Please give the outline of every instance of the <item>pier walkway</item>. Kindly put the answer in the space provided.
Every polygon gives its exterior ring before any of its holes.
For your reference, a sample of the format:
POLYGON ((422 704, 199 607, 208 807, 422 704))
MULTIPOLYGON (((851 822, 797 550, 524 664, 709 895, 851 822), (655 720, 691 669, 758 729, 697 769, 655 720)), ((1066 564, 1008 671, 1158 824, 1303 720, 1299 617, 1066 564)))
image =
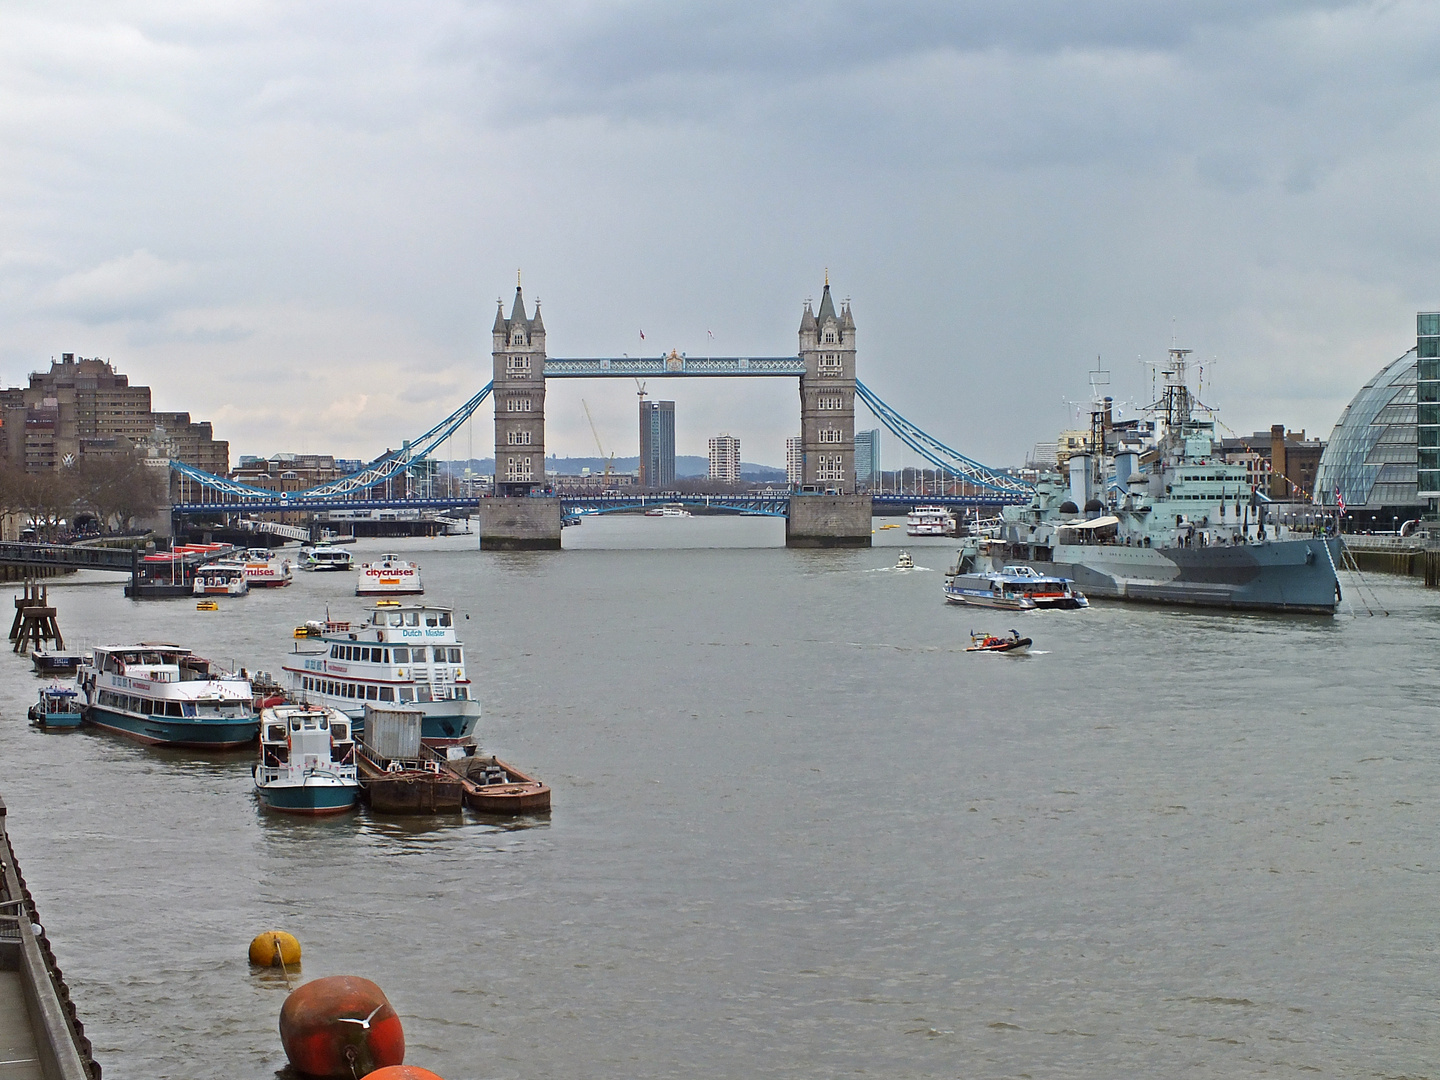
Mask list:
POLYGON ((38 917, 34 901, 27 890, 6 831, 6 806, 0 799, 0 1077, 11 1080, 100 1080, 101 1071, 91 1054, 91 1048, 38 917))

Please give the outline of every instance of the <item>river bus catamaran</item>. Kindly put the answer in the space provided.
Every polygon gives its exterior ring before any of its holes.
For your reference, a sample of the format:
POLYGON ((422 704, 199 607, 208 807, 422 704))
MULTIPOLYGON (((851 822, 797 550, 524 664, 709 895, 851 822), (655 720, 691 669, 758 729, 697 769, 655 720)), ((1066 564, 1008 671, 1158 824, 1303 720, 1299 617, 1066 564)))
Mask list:
POLYGON ((365 708, 418 710, 422 716, 422 738, 431 745, 468 741, 481 714, 481 704, 473 698, 462 644, 457 637, 452 609, 414 601, 382 600, 362 623, 326 621, 316 651, 293 653, 284 667, 293 697, 337 708, 359 724, 356 732, 363 735, 365 708))

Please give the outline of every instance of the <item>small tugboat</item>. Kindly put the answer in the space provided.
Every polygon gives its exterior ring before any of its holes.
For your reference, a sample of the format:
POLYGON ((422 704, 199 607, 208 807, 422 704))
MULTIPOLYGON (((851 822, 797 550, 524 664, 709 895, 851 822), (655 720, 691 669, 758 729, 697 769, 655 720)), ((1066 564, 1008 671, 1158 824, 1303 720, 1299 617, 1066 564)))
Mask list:
POLYGON ((443 767, 443 758, 421 743, 422 714, 416 709, 377 709, 365 706, 364 739, 357 747, 356 761, 362 786, 361 796, 375 812, 396 814, 459 813, 463 805, 465 790, 459 774, 443 767))
POLYGON ((899 555, 894 569, 899 570, 909 570, 914 568, 914 562, 912 557, 908 551, 902 550, 899 555))
POLYGON ((362 563, 356 590, 356 596, 379 596, 424 594, 424 589, 418 564, 403 559, 396 553, 381 554, 375 562, 362 563))
POLYGON ((1017 631, 1012 630, 1009 636, 997 636, 992 634, 971 632, 971 645, 966 648, 966 652, 1024 653, 1031 645, 1033 640, 1028 637, 1021 637, 1017 631))
POLYGON ((36 646, 31 653, 32 665, 37 673, 43 675, 73 675, 78 669, 83 658, 81 653, 46 649, 42 646, 36 646))
POLYGON ((260 717, 260 759, 252 771, 257 794, 267 808, 291 813, 320 814, 343 812, 355 807, 360 789, 350 722, 339 710, 304 704, 283 704, 265 708, 260 717))
POLYGON ((74 688, 58 684, 52 684, 40 688, 37 702, 28 709, 28 716, 33 726, 43 729, 55 729, 78 728, 81 724, 82 716, 79 692, 74 688))
POLYGON ((465 805, 479 813, 506 815, 550 812, 551 790, 548 785, 533 778, 497 758, 477 756, 446 760, 444 768, 458 776, 463 784, 465 805))

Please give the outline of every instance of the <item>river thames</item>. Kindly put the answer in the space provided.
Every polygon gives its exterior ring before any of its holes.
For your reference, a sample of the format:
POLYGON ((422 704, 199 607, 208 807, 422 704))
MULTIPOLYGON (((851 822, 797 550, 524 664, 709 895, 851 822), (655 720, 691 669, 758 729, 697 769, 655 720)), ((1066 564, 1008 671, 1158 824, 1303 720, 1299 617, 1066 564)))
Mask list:
MULTIPOLYGON (((956 541, 918 541, 881 529, 871 551, 785 551, 781 521, 751 518, 625 518, 567 528, 564 553, 478 554, 475 537, 360 542, 357 556, 397 549, 422 564, 429 602, 453 606, 484 712, 481 745, 553 785, 553 814, 509 823, 479 818, 295 820, 260 810, 251 789, 252 750, 210 754, 150 749, 105 732, 37 733, 24 720, 38 681, 7 651, 1 711, 10 835, 107 1080, 268 1078, 286 1065, 275 1026, 286 989, 279 974, 248 967, 246 945, 262 929, 290 930, 304 945, 303 978, 356 973, 378 981, 403 1018, 410 1062, 453 1080, 488 1078, 814 1077, 1431 1076, 1440 1057, 1440 966, 1436 962, 1440 755, 1434 699, 1440 596, 1405 578, 1369 576, 1389 616, 1280 617, 1096 604, 1088 611, 1005 614, 947 607, 939 593, 956 541), (1016 628, 1036 639, 1034 656, 965 655, 968 630, 1016 628), (889 570, 904 545, 922 570, 889 570)), ((161 639, 277 673, 300 621, 359 614, 353 574, 297 574, 295 585, 196 611, 193 601, 127 602, 116 579, 87 574, 50 585, 70 645, 161 639)))

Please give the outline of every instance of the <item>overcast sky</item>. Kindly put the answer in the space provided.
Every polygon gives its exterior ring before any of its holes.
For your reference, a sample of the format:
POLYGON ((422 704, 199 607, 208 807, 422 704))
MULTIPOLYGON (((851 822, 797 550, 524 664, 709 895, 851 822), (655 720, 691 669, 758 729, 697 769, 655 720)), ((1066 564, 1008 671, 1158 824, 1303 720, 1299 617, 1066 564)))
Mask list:
MULTIPOLYGON (((853 298, 861 380, 923 428, 986 463, 1010 464, 1073 420, 1065 399, 1083 400, 1098 356, 1122 402, 1149 398, 1148 368, 1175 341, 1206 359, 1204 398, 1242 433, 1280 422, 1325 436, 1359 385, 1414 343, 1414 312, 1439 307, 1440 3, 1087 0, 765 3, 250 2, 6 0, 0 7, 0 377, 11 386, 64 351, 107 357, 165 407, 210 420, 233 453, 326 452, 367 458, 432 425, 490 380, 490 322, 523 267, 526 297, 542 299, 551 356, 688 354, 793 355, 803 300, 819 293, 827 266, 837 298, 853 298)), ((783 440, 798 429, 797 393, 790 380, 665 381, 650 392, 677 401, 677 450, 697 454, 722 429, 740 436, 745 460, 783 464, 783 440)), ((607 381, 551 383, 547 447, 563 456, 595 452, 580 400, 587 399, 607 452, 636 453, 635 384, 607 381)), ((447 457, 493 450, 490 405, 447 457)), ((902 461, 889 438, 885 466, 902 461)))

